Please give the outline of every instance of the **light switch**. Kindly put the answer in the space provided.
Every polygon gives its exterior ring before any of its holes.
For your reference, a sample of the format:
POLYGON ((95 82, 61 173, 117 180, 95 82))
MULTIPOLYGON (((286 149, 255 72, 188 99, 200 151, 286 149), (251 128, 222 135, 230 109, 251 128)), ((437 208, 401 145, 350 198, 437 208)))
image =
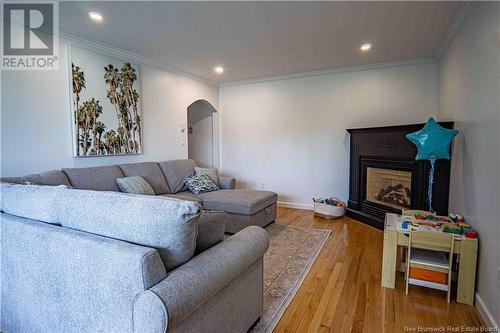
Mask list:
POLYGON ((182 133, 183 135, 186 131, 186 124, 184 123, 180 123, 179 127, 181 135, 182 133))

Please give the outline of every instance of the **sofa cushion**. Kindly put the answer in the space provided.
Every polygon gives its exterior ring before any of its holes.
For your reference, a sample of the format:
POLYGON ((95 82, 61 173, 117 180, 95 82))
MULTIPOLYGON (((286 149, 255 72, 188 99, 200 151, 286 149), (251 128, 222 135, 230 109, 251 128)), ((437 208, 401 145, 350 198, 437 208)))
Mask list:
POLYGON ((222 190, 204 193, 197 195, 203 202, 203 209, 218 210, 230 213, 248 215, 252 215, 271 205, 276 203, 277 199, 277 194, 273 192, 265 191, 241 189, 235 190, 222 190))
POLYGON ((67 189, 66 185, 56 186, 45 186, 10 184, 0 183, 1 193, 0 199, 1 203, 0 210, 8 214, 53 224, 59 224, 55 211, 55 202, 60 192, 67 189))
POLYGON ((187 192, 181 192, 174 194, 164 194, 160 195, 161 197, 174 198, 180 200, 184 200, 199 203, 200 205, 202 204, 202 200, 193 195, 194 194, 189 191, 185 191, 187 192))
POLYGON ((195 253, 198 254, 223 241, 227 222, 228 222, 229 218, 227 214, 223 212, 217 211, 203 211, 200 216, 198 226, 197 244, 195 253))
POLYGON ((116 179, 117 184, 121 191, 125 193, 145 195, 156 195, 152 187, 143 177, 137 176, 132 176, 130 177, 125 177, 116 179))
POLYGON ((23 177, 28 181, 36 185, 65 185, 69 187, 72 185, 69 180, 64 173, 60 170, 54 170, 52 171, 43 172, 38 174, 33 174, 27 175, 23 177))
POLYGON ((194 176, 187 178, 184 179, 184 182, 191 192, 196 195, 202 193, 215 191, 219 190, 219 188, 211 179, 208 175, 202 175, 200 176, 194 176))
POLYGON ((144 178, 152 187, 156 195, 170 193, 170 191, 164 175, 163 174, 157 162, 144 162, 142 163, 122 164, 118 166, 126 177, 135 176, 140 176, 144 178))
POLYGON ((1 177, 0 180, 1 183, 20 184, 24 184, 26 180, 24 177, 1 177))
POLYGON ((188 261, 193 255, 195 250, 199 215, 201 209, 199 204, 162 197, 157 197, 107 192, 72 190, 66 190, 59 195, 55 207, 58 219, 63 226, 117 239, 157 249, 167 270, 170 270, 188 261))
POLYGON ((220 187, 218 173, 216 168, 209 168, 195 167, 194 170, 195 170, 195 174, 196 176, 207 175, 213 182, 215 184, 219 187, 220 187))
POLYGON ((224 176, 219 176, 219 188, 222 189, 235 189, 236 187, 236 179, 232 177, 224 176))
POLYGON ((159 165, 167 181, 171 193, 176 193, 188 190, 184 183, 184 179, 190 177, 194 175, 194 168, 196 165, 195 161, 191 159, 186 159, 182 160, 175 160, 160 162, 159 165))
POLYGON ((116 179, 125 176, 118 166, 102 166, 100 167, 76 168, 64 168, 62 170, 66 175, 74 188, 86 190, 107 191, 114 191, 119 192, 120 190, 116 183, 116 179))

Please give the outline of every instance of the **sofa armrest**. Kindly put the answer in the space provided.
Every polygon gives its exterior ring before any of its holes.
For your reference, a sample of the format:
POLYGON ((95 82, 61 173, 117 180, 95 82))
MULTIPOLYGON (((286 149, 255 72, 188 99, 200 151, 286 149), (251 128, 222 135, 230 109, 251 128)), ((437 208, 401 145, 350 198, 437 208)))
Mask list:
POLYGON ((265 230, 256 226, 250 226, 200 254, 168 274, 168 277, 154 286, 138 295, 134 302, 133 315, 134 329, 143 332, 163 332, 174 327, 180 323, 201 306, 213 297, 233 280, 239 276, 254 263, 262 257, 269 246, 269 236, 265 230))
POLYGON ((198 233, 196 242, 196 246, 195 255, 196 255, 223 241, 226 224, 229 219, 228 215, 226 213, 219 211, 202 211, 198 223, 198 233))
POLYGON ((236 185, 236 179, 232 177, 224 176, 219 176, 219 187, 222 189, 235 189, 236 185))

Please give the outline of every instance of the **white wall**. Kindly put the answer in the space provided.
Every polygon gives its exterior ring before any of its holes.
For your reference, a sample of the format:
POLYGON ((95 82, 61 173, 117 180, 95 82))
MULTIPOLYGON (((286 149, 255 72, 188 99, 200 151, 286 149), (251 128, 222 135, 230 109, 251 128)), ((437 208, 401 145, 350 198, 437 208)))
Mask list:
POLYGON ((213 167, 213 113, 211 109, 205 108, 188 111, 188 126, 191 132, 188 132, 188 158, 195 159, 200 166, 209 167, 213 167))
POLYGON ((337 195, 344 199, 348 199, 349 138, 346 128, 381 126, 425 122, 428 117, 437 115, 437 68, 435 64, 416 65, 360 71, 222 87, 220 91, 221 119, 221 170, 237 177, 239 187, 263 188, 275 191, 279 194, 279 201, 291 203, 306 207, 311 204, 313 196, 337 195))
MULTIPOLYGON (((144 154, 135 156, 73 158, 72 145, 67 51, 69 42, 61 39, 60 44, 60 69, 56 71, 1 71, 1 165, 0 169, 2 176, 11 176, 62 168, 102 165, 130 162, 187 158, 187 142, 182 146, 179 123, 187 124, 187 107, 196 100, 203 99, 218 107, 218 88, 194 80, 145 65, 141 65, 141 81, 144 154)), ((186 133, 183 141, 187 141, 186 133)))
POLYGON ((500 2, 477 2, 461 29, 439 64, 439 115, 441 119, 450 119, 456 121, 456 127, 460 132, 454 143, 452 161, 450 199, 450 210, 464 215, 478 231, 480 236, 480 254, 479 258, 477 292, 495 320, 500 324, 500 284, 500 272, 496 272, 500 267, 500 220, 498 207, 500 203, 500 38, 500 2))

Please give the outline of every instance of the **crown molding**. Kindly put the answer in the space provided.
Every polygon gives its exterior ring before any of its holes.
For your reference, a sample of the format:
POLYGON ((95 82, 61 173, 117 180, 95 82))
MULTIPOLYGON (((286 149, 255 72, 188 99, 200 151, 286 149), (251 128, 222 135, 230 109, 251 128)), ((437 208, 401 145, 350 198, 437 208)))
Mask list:
POLYGON ((176 75, 183 76, 196 81, 212 86, 216 87, 220 86, 216 82, 210 81, 198 76, 170 67, 160 64, 149 58, 140 55, 114 46, 109 44, 80 35, 76 33, 64 32, 59 32, 59 37, 67 40, 76 44, 79 44, 88 48, 108 54, 114 55, 138 63, 166 71, 176 75))
POLYGON ((224 87, 248 84, 291 79, 315 76, 320 76, 333 74, 368 70, 388 68, 403 66, 430 64, 436 63, 435 58, 417 58, 411 59, 397 61, 376 63, 352 66, 340 67, 322 70, 303 72, 274 76, 265 77, 253 79, 228 82, 219 84, 220 87, 224 87))
MULTIPOLYGON (((302 72, 273 76, 267 76, 253 79, 241 80, 219 83, 204 78, 172 67, 166 66, 157 62, 150 58, 119 48, 107 43, 93 39, 76 33, 59 31, 59 37, 95 50, 125 58, 135 62, 156 68, 200 82, 215 87, 223 87, 247 84, 290 79, 339 73, 404 66, 412 65, 436 63, 440 60, 452 42, 472 10, 476 0, 462 2, 446 32, 440 42, 433 57, 431 58, 417 58, 398 61, 377 63, 333 68, 322 70, 302 72)), ((12 23, 22 24, 14 19, 12 23)))
POLYGON ((474 5, 474 1, 463 1, 460 6, 451 23, 439 44, 434 55, 434 57, 438 62, 442 57, 451 44, 453 40, 466 20, 466 19, 472 10, 474 5))

